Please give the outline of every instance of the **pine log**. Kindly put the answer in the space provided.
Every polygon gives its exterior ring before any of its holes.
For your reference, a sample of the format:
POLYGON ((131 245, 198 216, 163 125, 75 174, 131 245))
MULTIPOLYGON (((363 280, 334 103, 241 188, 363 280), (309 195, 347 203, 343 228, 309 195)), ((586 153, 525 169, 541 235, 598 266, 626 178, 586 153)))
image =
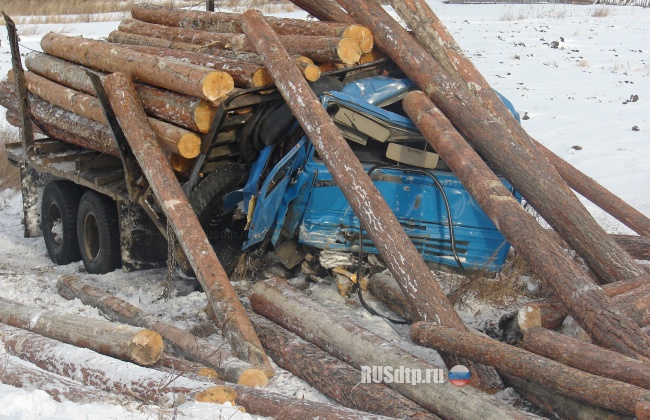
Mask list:
POLYGON ((181 377, 171 377, 165 373, 101 355, 91 350, 76 347, 26 331, 6 326, 0 324, 0 339, 4 344, 8 353, 30 362, 47 371, 78 380, 82 383, 109 392, 114 392, 134 397, 146 403, 171 404, 182 396, 200 402, 222 403, 234 400, 236 395, 231 387, 196 381, 181 377))
POLYGON ((322 21, 328 21, 342 23, 356 23, 334 0, 289 0, 294 4, 307 12, 311 15, 322 21))
MULTIPOLYGON (((29 93, 30 112, 37 126, 49 136, 82 147, 119 157, 119 153, 110 130, 105 126, 83 117, 50 104, 29 93)), ((15 84, 4 79, 0 84, 0 105, 18 111, 18 98, 15 84)))
MULTIPOLYGON (((259 11, 250 11, 243 14, 242 23, 245 32, 260 55, 283 97, 305 131, 356 214, 364 224, 372 240, 412 306, 423 320, 435 320, 449 326, 464 329, 464 324, 446 297, 442 289, 385 201, 315 95, 295 68, 289 64, 290 57, 259 11)), ((488 390, 501 387, 501 382, 495 372, 477 367, 473 384, 488 390)), ((457 361, 447 360, 448 367, 455 365, 457 361)))
POLYGON ((513 388, 531 402, 546 412, 550 414, 549 418, 558 418, 566 420, 633 420, 632 417, 623 415, 615 412, 591 405, 575 399, 568 398, 550 390, 546 387, 535 382, 499 371, 500 376, 503 377, 507 385, 513 388))
POLYGON ((158 146, 154 135, 146 121, 146 116, 131 82, 123 73, 115 73, 105 78, 104 83, 110 103, 136 158, 175 233, 204 291, 220 322, 220 327, 231 347, 234 355, 258 368, 262 369, 268 376, 272 376, 273 370, 269 362, 241 303, 201 226, 183 191, 170 168, 165 161, 163 153, 158 146))
POLYGON ((161 321, 152 315, 103 290, 83 282, 78 276, 62 276, 57 283, 58 293, 66 299, 78 298, 85 304, 95 307, 112 320, 156 331, 171 345, 178 354, 187 359, 214 368, 221 378, 230 382, 253 387, 261 387, 267 385, 267 378, 265 374, 251 365, 231 356, 228 352, 212 345, 204 339, 199 338, 172 325, 161 321))
POLYGON ((216 370, 207 366, 174 356, 164 352, 158 362, 150 367, 162 370, 169 370, 177 374, 202 381, 208 381, 213 382, 218 381, 222 382, 216 370))
POLYGON ((568 397, 577 399, 599 407, 629 415, 634 415, 637 402, 648 399, 650 395, 650 391, 636 386, 584 372, 534 354, 520 348, 503 343, 484 336, 437 325, 429 322, 418 322, 411 328, 411 337, 416 343, 442 351, 460 354, 472 360, 493 366, 508 373, 539 383, 552 390, 568 397))
POLYGON ((198 66, 139 53, 115 44, 52 33, 48 33, 41 39, 41 48, 47 53, 89 67, 108 72, 125 72, 135 80, 152 85, 208 100, 214 101, 226 95, 234 89, 234 83, 231 76, 224 72, 217 71, 198 66))
POLYGON ((163 342, 161 336, 154 331, 135 327, 117 325, 109 322, 72 315, 67 315, 27 306, 0 298, 0 322, 18 328, 24 329, 74 345, 84 347, 121 359, 144 365, 155 363, 159 358, 163 350, 163 342))
MULTIPOLYGON (((640 326, 642 327, 650 325, 647 319, 647 285, 650 284, 650 277, 644 276, 635 280, 611 283, 601 287, 603 291, 617 306, 621 310, 640 326), (628 292, 631 294, 619 299, 619 295, 625 294, 628 292), (638 309, 635 304, 639 305, 638 309)), ((546 301, 532 302, 521 307, 517 316, 520 329, 525 332, 530 328, 541 327, 553 330, 558 329, 568 314, 568 313, 561 303, 554 299, 544 300, 546 301)))
MULTIPOLYGON (((108 126, 108 122, 105 118, 101 104, 98 99, 90 95, 71 89, 31 72, 25 72, 25 76, 27 88, 33 94, 54 105, 102 124, 108 126)), ((153 118, 148 118, 150 124, 159 141, 162 148, 172 153, 176 153, 186 158, 190 159, 199 155, 201 146, 201 137, 196 134, 170 124, 153 118)))
POLYGON ((410 307, 404 295, 401 291, 398 284, 393 277, 382 273, 378 273, 371 276, 368 280, 368 291, 374 296, 381 300, 389 309, 398 314, 407 321, 412 322, 417 319, 417 315, 410 307))
POLYGON ((184 51, 166 48, 142 46, 134 46, 132 45, 127 47, 134 51, 154 56, 172 60, 177 60, 225 72, 232 76, 235 86, 245 88, 258 87, 265 86, 272 83, 272 80, 265 69, 258 65, 242 62, 220 57, 216 57, 201 53, 184 51))
POLYGON ((356 21, 371 30, 377 46, 391 58, 419 88, 423 90, 483 157, 493 164, 560 235, 567 240, 598 278, 604 283, 636 278, 646 271, 617 245, 598 224, 562 179, 553 166, 540 154, 534 141, 516 121, 502 102, 492 100, 491 90, 478 87, 470 92, 465 82, 461 83, 447 73, 434 57, 375 1, 351 0, 338 0, 356 21), (481 95, 480 101, 475 95, 481 95))
MULTIPOLYGON (((145 22, 174 27, 179 27, 218 33, 242 33, 241 22, 241 14, 221 12, 210 12, 169 8, 151 4, 142 3, 134 5, 131 12, 133 18, 145 22)), ((314 21, 267 16, 266 20, 278 35, 301 35, 352 38, 356 40, 364 53, 371 52, 373 45, 372 34, 368 29, 360 25, 343 23, 314 21)))
POLYGON ((650 239, 641 236, 631 235, 612 235, 615 241, 627 252, 633 257, 640 260, 650 260, 650 239))
POLYGON ((464 139, 451 123, 423 92, 416 91, 407 95, 403 102, 403 107, 431 145, 455 174, 505 237, 523 257, 528 264, 555 293, 566 309, 595 342, 604 347, 618 351, 631 357, 650 361, 650 340, 631 319, 621 314, 612 301, 592 279, 570 257, 562 248, 549 237, 533 216, 524 209, 471 146, 464 139))
MULTIPOLYGON (((397 346, 344 318, 333 314, 331 310, 321 305, 287 285, 275 279, 271 279, 254 284, 250 301, 254 311, 280 325, 358 369, 362 366, 390 366, 397 369, 401 366, 419 370, 423 376, 427 369, 436 369, 436 367, 408 353, 397 346)), ((456 388, 448 382, 442 383, 422 383, 415 385, 391 382, 386 385, 443 418, 489 419, 526 418, 527 416, 499 403, 483 393, 471 387, 456 388)))
POLYGON ((305 341, 274 323, 256 314, 249 312, 249 316, 263 345, 270 356, 278 365, 304 380, 326 395, 345 406, 367 412, 397 418, 426 419, 439 419, 433 415, 406 398, 382 384, 366 383, 360 383, 361 372, 348 364, 341 361, 315 346, 305 341))
MULTIPOLYGON (((233 33, 214 33, 183 28, 178 28, 141 22, 133 19, 124 19, 119 26, 119 31, 166 39, 171 41, 188 43, 237 51, 255 52, 254 46, 246 39, 245 34, 233 33)), ((306 56, 317 62, 335 61, 350 64, 356 63, 360 58, 362 53, 361 48, 356 41, 350 38, 290 35, 282 35, 280 38, 284 47, 292 54, 306 56)))
MULTIPOLYGON (((136 84, 136 89, 148 115, 194 131, 206 133, 216 113, 216 108, 204 100, 174 92, 140 84, 136 84)), ((50 55, 39 53, 29 53, 25 59, 26 66, 33 72, 48 79, 72 89, 76 90, 95 96, 95 91, 83 67, 50 55)))
POLYGON ((565 336, 543 328, 538 327, 527 330, 521 343, 523 348, 531 352, 566 365, 594 374, 638 386, 650 390, 650 365, 645 363, 582 341, 565 336))
MULTIPOLYGON (((198 53, 229 60, 257 65, 261 65, 262 61, 256 53, 240 51, 233 51, 206 46, 202 46, 193 44, 169 41, 164 39, 141 35, 117 31, 112 31, 107 38, 111 42, 134 46, 163 48, 198 53)), ((314 64, 312 60, 307 57, 296 55, 294 58, 294 62, 301 70, 306 79, 310 81, 317 81, 320 76, 320 72, 314 64)))
POLYGON ((70 401, 85 404, 95 403, 114 404, 123 406, 132 402, 129 398, 100 390, 94 387, 82 385, 62 376, 45 371, 12 357, 1 357, 7 354, 0 353, 1 360, 0 377, 0 383, 28 390, 39 390, 45 392, 58 402, 70 401))

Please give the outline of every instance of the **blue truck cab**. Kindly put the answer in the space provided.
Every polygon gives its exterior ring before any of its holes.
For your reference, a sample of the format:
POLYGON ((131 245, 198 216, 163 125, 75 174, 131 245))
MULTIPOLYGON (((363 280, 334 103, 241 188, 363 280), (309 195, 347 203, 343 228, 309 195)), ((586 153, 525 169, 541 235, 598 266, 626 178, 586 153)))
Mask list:
MULTIPOLYGON (((374 76, 347 83, 339 91, 326 91, 320 96, 323 106, 327 110, 425 261, 468 269, 497 270, 503 265, 509 250, 508 243, 456 177, 439 158, 401 108, 401 100, 414 86, 408 79, 374 76)), ((244 250, 267 239, 275 246, 293 238, 305 246, 321 250, 357 252, 362 239, 364 253, 378 253, 369 237, 359 230, 358 219, 307 136, 302 135, 286 150, 286 144, 273 144, 265 147, 251 166, 247 183, 242 189, 226 198, 232 207, 237 199, 248 219, 247 233, 244 250), (285 147, 279 159, 277 151, 279 147, 285 147)), ((515 117, 520 118, 511 103, 499 95, 515 117)), ((503 179, 504 184, 520 199, 512 187, 503 179)), ((294 130, 301 133, 296 123, 294 130)))

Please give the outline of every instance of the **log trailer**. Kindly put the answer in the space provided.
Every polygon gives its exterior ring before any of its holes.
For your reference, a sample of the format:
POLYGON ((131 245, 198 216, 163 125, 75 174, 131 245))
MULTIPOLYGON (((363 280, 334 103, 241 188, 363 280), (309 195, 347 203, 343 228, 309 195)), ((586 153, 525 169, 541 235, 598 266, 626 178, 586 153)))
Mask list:
MULTIPOLYGON (((243 90, 221 103, 208 133, 203 138, 201 153, 181 179, 182 186, 227 272, 237 262, 232 253, 271 243, 280 259, 290 269, 301 263, 307 249, 353 252, 378 253, 328 170, 273 85, 243 90)), ((400 101, 415 87, 387 58, 375 62, 332 71, 310 84, 426 262, 468 269, 498 270, 504 264, 509 244, 404 113, 400 101)), ((163 266, 168 259, 168 227, 154 195, 148 187, 104 95, 99 78, 89 72, 120 151, 120 159, 49 137, 34 139, 25 84, 14 31, 10 31, 14 69, 21 103, 22 141, 5 145, 9 161, 20 167, 26 237, 43 236, 51 260, 60 265, 82 260, 89 273, 106 273, 121 266, 126 272, 163 266)), ((516 118, 520 118, 509 101, 500 97, 516 118)), ((512 187, 503 179, 503 183, 520 199, 512 187)))

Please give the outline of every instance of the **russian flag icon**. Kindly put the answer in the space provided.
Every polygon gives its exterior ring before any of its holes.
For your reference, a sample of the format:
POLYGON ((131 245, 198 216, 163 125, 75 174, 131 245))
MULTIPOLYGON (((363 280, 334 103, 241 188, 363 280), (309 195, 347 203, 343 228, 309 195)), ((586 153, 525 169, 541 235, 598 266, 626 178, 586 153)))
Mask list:
POLYGON ((450 369, 448 376, 450 382, 454 385, 460 387, 467 385, 470 381, 471 374, 469 370, 466 366, 462 365, 456 365, 450 369))

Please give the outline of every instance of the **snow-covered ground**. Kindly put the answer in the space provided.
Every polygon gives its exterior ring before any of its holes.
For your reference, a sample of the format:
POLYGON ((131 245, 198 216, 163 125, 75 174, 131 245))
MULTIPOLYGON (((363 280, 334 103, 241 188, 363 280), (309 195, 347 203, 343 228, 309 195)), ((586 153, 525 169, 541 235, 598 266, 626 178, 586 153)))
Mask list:
MULTIPOLYGON (((522 116, 527 113, 529 119, 521 122, 532 136, 645 214, 650 215, 650 34, 650 10, 636 7, 609 7, 609 16, 592 17, 598 6, 545 5, 446 5, 436 0, 429 3, 494 88, 510 99, 522 116), (557 50, 550 46, 555 40, 559 43, 557 50), (638 101, 629 102, 632 95, 638 95, 638 101)), ((128 274, 118 271, 102 276, 88 275, 80 263, 63 266, 52 265, 41 238, 23 239, 20 193, 4 190, 0 195, 0 297, 32 305, 100 319, 97 311, 76 301, 68 301, 58 296, 54 287, 62 274, 76 274, 181 327, 192 328, 209 323, 202 310, 206 303, 204 296, 195 292, 166 301, 155 301, 161 294, 165 270, 153 270, 128 274)), ((43 392, 21 390, 0 384, 0 418, 150 418, 159 415, 123 407, 56 403, 43 392)), ((118 22, 20 25, 22 51, 39 50, 39 38, 50 30, 99 38, 117 28, 118 22)), ((272 380, 269 389, 296 397, 324 401, 328 399, 289 373, 281 372, 272 380)), ((332 288, 317 286, 312 295, 337 311, 346 311, 346 304, 332 288)), ((217 411, 198 403, 179 407, 179 418, 218 417, 217 411)), ((587 206, 597 220, 610 232, 631 233, 626 228, 586 201, 587 206)), ((365 320, 366 325, 398 343, 404 335, 402 330, 389 328, 383 321, 365 320)), ((5 74, 10 67, 8 42, 0 43, 0 74, 5 74)), ((354 320, 369 317, 362 309, 354 305, 347 310, 357 314, 354 320)), ((223 407, 221 418, 231 418, 233 408, 223 407)), ((421 356, 437 362, 435 353, 423 351, 421 356)), ((4 110, 0 107, 0 126, 6 126, 4 110)), ((0 40, 6 41, 6 29, 0 28, 0 40)), ((218 333, 208 338, 220 344, 218 333)), ((304 13, 295 12, 291 17, 305 17, 304 13)))

